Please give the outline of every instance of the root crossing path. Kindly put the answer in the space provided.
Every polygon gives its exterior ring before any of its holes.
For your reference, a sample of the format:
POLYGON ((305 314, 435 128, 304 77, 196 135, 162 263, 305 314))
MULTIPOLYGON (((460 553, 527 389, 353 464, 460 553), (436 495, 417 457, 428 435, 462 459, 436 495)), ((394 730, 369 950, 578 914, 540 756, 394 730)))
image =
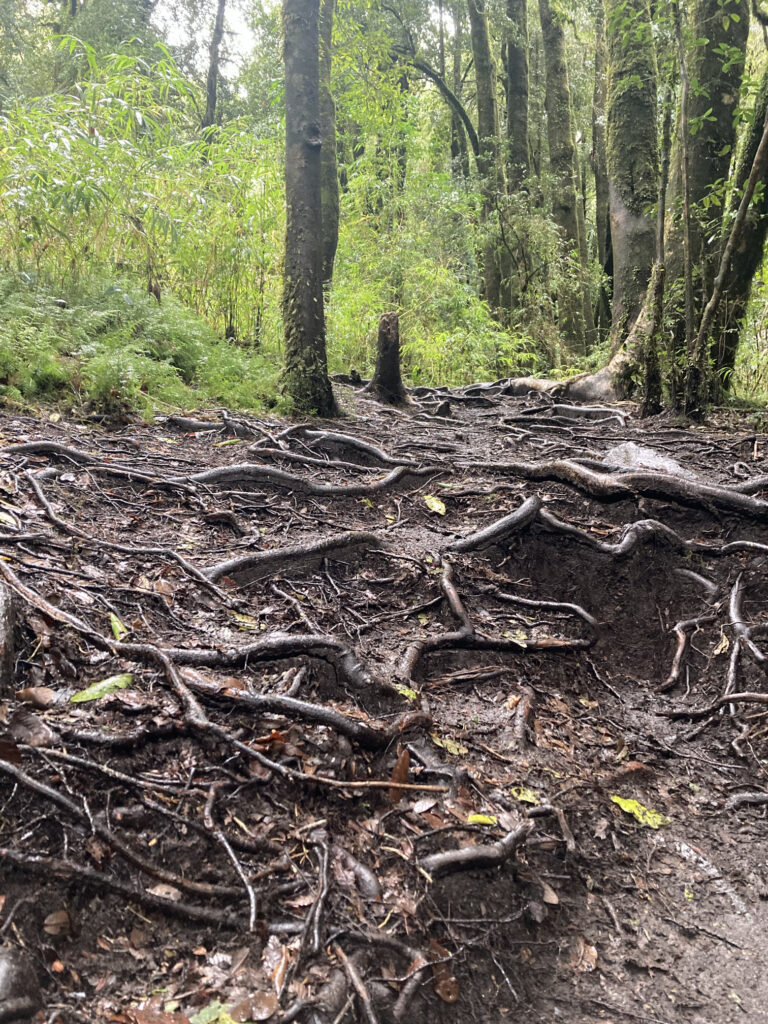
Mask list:
MULTIPOLYGON (((768 911, 768 437, 744 419, 693 429, 664 419, 638 422, 631 407, 581 408, 500 383, 464 389, 418 389, 402 411, 381 406, 353 386, 337 385, 346 418, 307 425, 208 413, 116 429, 3 415, 0 478, 0 934, 40 984, 40 1021, 166 1024, 242 1021, 391 1024, 400 1021, 708 1024, 768 1020, 764 950, 768 911)), ((39 1002, 13 988, 8 966, 0 1001, 34 1014, 39 1002)))

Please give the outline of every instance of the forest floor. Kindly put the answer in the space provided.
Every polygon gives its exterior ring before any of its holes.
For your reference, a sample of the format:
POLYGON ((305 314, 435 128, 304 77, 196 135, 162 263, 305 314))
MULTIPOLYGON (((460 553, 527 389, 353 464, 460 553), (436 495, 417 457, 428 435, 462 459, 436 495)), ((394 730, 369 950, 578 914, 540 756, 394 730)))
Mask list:
MULTIPOLYGON (((15 655, 0 710, 0 944, 26 950, 43 990, 40 1021, 184 1024, 188 1021, 445 1022, 724 1024, 768 1020, 768 826, 768 686, 768 492, 766 420, 722 414, 701 428, 661 418, 640 422, 629 405, 605 411, 553 406, 552 399, 500 386, 415 394, 412 407, 395 411, 340 383, 344 419, 307 425, 216 415, 114 427, 3 415, 0 421, 0 582, 16 604, 15 655)), ((35 986, 0 963, 0 992, 33 1014, 35 986)))

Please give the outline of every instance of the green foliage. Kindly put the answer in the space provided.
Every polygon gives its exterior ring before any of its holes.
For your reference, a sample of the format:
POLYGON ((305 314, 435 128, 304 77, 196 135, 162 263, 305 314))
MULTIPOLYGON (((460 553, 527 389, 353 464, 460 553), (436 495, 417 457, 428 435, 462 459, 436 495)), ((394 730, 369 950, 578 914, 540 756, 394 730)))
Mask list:
POLYGON ((277 385, 275 365, 260 354, 221 339, 201 319, 169 295, 160 307, 154 298, 123 282, 85 281, 69 292, 36 286, 27 274, 20 277, 0 276, 0 398, 13 403, 56 403, 65 409, 115 414, 137 412, 147 415, 168 405, 181 408, 225 403, 233 407, 256 408, 273 401, 277 385))

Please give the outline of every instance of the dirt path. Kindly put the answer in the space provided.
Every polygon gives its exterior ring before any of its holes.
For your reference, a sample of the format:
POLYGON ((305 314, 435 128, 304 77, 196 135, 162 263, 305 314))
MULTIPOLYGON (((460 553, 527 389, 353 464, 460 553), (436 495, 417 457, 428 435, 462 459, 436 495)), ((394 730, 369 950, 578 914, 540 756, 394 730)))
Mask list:
MULTIPOLYGON (((5 946, 26 949, 43 988, 40 1021, 172 1024, 241 1021, 376 1022, 757 1022, 768 1018, 768 987, 761 961, 768 920, 768 831, 765 824, 768 715, 765 681, 768 620, 768 437, 745 422, 691 430, 664 421, 636 422, 629 408, 603 411, 554 405, 544 396, 512 397, 500 387, 417 395, 424 404, 398 413, 341 386, 346 419, 306 426, 216 416, 115 429, 4 416, 0 424, 0 581, 16 605, 14 677, 0 696, 0 931, 5 946)), ((34 990, 27 979, 10 993, 32 1014, 34 990)))

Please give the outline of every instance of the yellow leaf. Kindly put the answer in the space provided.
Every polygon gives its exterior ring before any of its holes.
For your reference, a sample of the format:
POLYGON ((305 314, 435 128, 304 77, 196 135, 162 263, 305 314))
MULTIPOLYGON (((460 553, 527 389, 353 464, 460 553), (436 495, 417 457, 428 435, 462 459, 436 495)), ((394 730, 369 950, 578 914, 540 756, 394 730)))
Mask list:
POLYGON ((430 510, 442 516, 446 515, 446 507, 444 502, 435 496, 431 495, 425 495, 424 498, 425 503, 430 510))
POLYGON ((233 616, 241 630, 254 630, 258 631, 260 628, 260 624, 258 619, 250 615, 233 611, 233 616))
POLYGON ((520 802, 536 805, 540 804, 540 799, 537 794, 528 787, 520 786, 513 786, 510 790, 511 794, 520 802))
POLYGON ((494 826, 498 824, 498 819, 495 815, 479 814, 470 814, 467 819, 468 824, 473 824, 494 826))
POLYGON ((449 738, 442 738, 436 733, 431 733, 430 737, 436 745, 444 749, 449 753, 456 756, 462 755, 468 753, 468 748, 449 738))
POLYGON ((419 695, 415 690, 402 684, 397 684, 396 689, 401 695, 412 701, 417 700, 419 695))
POLYGON ((713 652, 714 655, 719 655, 724 653, 728 651, 730 647, 730 643, 727 636, 724 634, 722 634, 720 640, 715 648, 713 652))
POLYGON ((621 808, 624 812, 633 816, 640 824, 653 829, 657 829, 662 826, 670 824, 670 819, 666 817, 659 812, 646 807, 634 799, 629 799, 623 798, 617 795, 612 795, 610 799, 621 808))
POLYGON ((231 438, 218 442, 213 445, 215 447, 221 447, 234 445, 242 443, 240 438, 231 438))

